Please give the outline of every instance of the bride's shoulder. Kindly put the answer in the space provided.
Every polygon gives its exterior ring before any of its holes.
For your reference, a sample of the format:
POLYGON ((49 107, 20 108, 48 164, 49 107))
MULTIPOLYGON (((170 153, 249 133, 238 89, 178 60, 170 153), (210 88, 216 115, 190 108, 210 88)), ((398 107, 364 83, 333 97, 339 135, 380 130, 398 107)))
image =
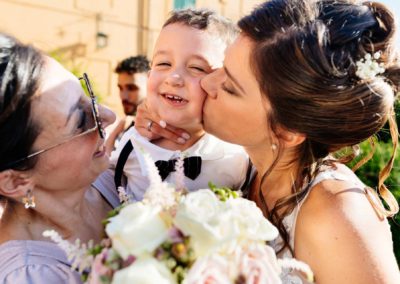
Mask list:
POLYGON ((334 166, 326 167, 319 173, 311 183, 309 191, 309 195, 304 203, 304 209, 308 209, 310 210, 324 208, 337 210, 346 209, 347 205, 351 205, 350 208, 354 208, 357 204, 361 205, 366 203, 362 201, 367 201, 366 196, 366 187, 360 179, 345 165, 337 163, 334 166))
MULTIPOLYGON (((395 261, 393 255, 390 228, 386 219, 381 219, 369 201, 365 187, 353 173, 346 167, 338 166, 335 170, 337 179, 326 178, 314 185, 299 212, 296 224, 295 239, 296 256, 310 265, 321 282, 324 275, 339 279, 336 283, 340 283, 348 275, 356 276, 362 279, 371 279, 376 275, 383 277, 391 274, 386 272, 394 267, 395 261), (387 265, 381 267, 376 260, 387 259, 387 265), (358 265, 362 259, 363 265, 358 265), (336 274, 332 275, 333 270, 336 274)), ((355 283, 347 279, 347 283, 355 283)))
POLYGON ((304 230, 323 235, 335 235, 340 231, 345 234, 350 233, 355 233, 364 225, 368 228, 376 226, 386 226, 386 224, 382 225, 386 220, 381 219, 370 202, 367 195, 366 187, 352 171, 346 166, 338 163, 335 168, 330 168, 321 173, 324 177, 319 179, 318 183, 312 185, 309 194, 302 207, 298 217, 299 231, 302 226, 304 230))

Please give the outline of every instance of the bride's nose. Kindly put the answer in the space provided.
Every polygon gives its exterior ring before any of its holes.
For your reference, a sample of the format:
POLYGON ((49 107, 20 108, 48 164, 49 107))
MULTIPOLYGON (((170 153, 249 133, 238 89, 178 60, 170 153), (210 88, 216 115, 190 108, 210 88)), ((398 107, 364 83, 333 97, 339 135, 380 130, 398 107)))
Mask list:
POLYGON ((208 95, 210 97, 215 99, 216 97, 217 99, 217 91, 220 78, 221 68, 220 68, 202 78, 201 83, 200 81, 201 86, 208 95))

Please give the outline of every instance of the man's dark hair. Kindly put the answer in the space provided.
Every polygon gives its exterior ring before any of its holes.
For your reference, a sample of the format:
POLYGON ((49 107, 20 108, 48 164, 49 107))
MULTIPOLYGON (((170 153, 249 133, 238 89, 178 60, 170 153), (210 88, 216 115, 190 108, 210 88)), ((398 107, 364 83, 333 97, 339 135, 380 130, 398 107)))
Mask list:
POLYGON ((149 61, 146 57, 142 55, 140 55, 133 57, 129 57, 121 61, 117 66, 115 70, 115 72, 119 74, 122 73, 134 74, 135 73, 142 73, 146 72, 150 70, 150 66, 149 61))

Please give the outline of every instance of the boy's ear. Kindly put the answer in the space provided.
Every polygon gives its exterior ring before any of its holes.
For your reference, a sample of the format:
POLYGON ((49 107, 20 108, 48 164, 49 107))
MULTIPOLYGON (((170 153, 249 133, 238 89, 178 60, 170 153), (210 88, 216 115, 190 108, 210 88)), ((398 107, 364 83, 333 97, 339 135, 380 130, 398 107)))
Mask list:
POLYGON ((27 191, 33 189, 34 185, 33 179, 24 173, 18 171, 12 170, 6 170, 1 172, 0 173, 0 194, 7 197, 14 199, 19 199, 26 195, 27 191))

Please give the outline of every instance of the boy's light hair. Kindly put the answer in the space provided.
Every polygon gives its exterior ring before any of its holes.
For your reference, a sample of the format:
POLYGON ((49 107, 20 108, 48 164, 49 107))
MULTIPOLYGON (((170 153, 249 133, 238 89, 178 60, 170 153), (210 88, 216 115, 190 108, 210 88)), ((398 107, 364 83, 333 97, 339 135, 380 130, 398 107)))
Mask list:
POLYGON ((212 35, 216 36, 223 41, 226 45, 230 45, 235 39, 239 32, 239 30, 235 24, 231 21, 212 10, 203 8, 199 9, 187 8, 188 9, 176 10, 172 11, 169 18, 166 21, 163 26, 163 28, 171 24, 178 23, 201 30, 205 30, 212 35))

